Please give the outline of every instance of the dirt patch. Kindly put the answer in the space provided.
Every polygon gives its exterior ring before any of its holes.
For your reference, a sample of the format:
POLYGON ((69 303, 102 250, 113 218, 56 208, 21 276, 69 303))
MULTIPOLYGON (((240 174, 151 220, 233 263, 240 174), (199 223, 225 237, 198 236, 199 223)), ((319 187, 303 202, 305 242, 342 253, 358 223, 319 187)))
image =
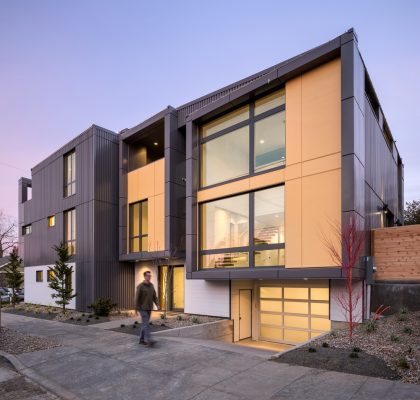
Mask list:
POLYGON ((25 334, 14 330, 2 327, 0 331, 0 350, 10 354, 19 354, 52 348, 60 346, 60 343, 46 338, 25 334))
POLYGON ((317 346, 312 346, 317 352, 308 352, 309 348, 305 346, 285 354, 274 360, 277 362, 303 366, 360 375, 376 377, 387 379, 399 379, 399 375, 395 371, 388 367, 384 361, 375 356, 370 355, 364 352, 357 353, 357 358, 351 358, 350 355, 352 353, 351 348, 347 349, 333 348, 325 348, 317 346))

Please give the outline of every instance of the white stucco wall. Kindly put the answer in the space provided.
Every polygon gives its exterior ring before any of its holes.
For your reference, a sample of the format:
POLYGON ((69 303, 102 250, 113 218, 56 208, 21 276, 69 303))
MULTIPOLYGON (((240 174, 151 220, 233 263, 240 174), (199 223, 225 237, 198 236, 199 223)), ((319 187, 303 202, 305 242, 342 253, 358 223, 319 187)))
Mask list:
MULTIPOLYGON (((44 265, 40 266, 24 266, 24 278, 25 302, 34 304, 38 304, 50 306, 56 306, 55 301, 50 295, 54 292, 49 287, 49 283, 47 280, 47 271, 51 265, 44 265), (43 282, 36 282, 36 271, 43 271, 43 282)), ((74 291, 77 293, 76 282, 76 263, 69 263, 70 266, 73 266, 72 281, 74 291)), ((73 298, 70 302, 67 308, 72 309, 76 309, 76 298, 73 298)))
POLYGON ((229 313, 230 309, 230 300, 229 281, 211 281, 186 279, 185 284, 185 307, 184 311, 187 313, 223 317, 230 317, 229 313))
MULTIPOLYGON (((347 322, 346 312, 345 311, 339 302, 338 299, 340 295, 346 292, 346 281, 331 280, 330 303, 330 319, 333 321, 338 321, 347 322)), ((354 321, 361 323, 363 318, 363 283, 364 282, 361 281, 353 283, 353 294, 355 297, 359 293, 360 298, 357 304, 354 314, 354 321)))

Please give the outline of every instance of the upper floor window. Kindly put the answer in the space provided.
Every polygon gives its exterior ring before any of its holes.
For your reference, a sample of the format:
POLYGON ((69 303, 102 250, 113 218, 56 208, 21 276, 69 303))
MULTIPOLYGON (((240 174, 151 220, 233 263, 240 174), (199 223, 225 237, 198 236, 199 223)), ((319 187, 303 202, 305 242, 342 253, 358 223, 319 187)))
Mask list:
POLYGON ((27 225, 26 225, 22 227, 22 235, 27 235, 32 233, 32 228, 31 224, 27 225))
POLYGON ((201 188, 263 171, 280 167, 285 164, 285 90, 280 90, 203 125, 200 130, 200 178, 201 188))
POLYGON ((47 219, 48 225, 48 227, 52 227, 55 226, 55 217, 53 214, 51 217, 50 215, 47 219))
POLYGON ((67 153, 64 157, 64 197, 67 197, 76 194, 76 155, 75 150, 70 151, 72 152, 67 153))
POLYGON ((76 255, 76 210, 72 209, 64 212, 64 242, 67 247, 69 255, 76 255))
POLYGON ((146 199, 145 201, 137 202, 129 205, 129 253, 133 252, 148 251, 148 202, 146 199))
POLYGON ((203 203, 200 207, 200 251, 202 268, 266 267, 271 266, 283 266, 285 262, 284 257, 284 186, 278 186, 249 193, 203 203))
POLYGON ((37 270, 36 273, 36 282, 43 282, 43 271, 41 270, 37 270))

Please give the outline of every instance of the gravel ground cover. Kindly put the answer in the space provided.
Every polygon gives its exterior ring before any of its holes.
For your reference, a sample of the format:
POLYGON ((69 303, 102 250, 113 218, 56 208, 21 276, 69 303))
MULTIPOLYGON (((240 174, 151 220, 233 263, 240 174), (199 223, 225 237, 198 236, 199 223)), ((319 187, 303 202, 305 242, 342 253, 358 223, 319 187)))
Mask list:
POLYGON ((25 353, 41 350, 47 349, 60 346, 60 343, 46 338, 25 334, 17 331, 2 327, 0 331, 0 350, 1 350, 7 353, 15 355, 25 353))
POLYGON ((292 364, 328 369, 333 369, 337 371, 346 372, 341 370, 344 364, 353 365, 354 369, 348 372, 364 375, 375 376, 367 362, 365 366, 366 355, 374 357, 370 359, 372 366, 377 366, 385 375, 389 373, 406 383, 420 384, 420 311, 417 312, 400 312, 383 318, 378 321, 374 332, 367 332, 365 323, 360 325, 355 329, 352 343, 349 344, 347 329, 336 330, 321 338, 313 340, 310 344, 280 356, 277 361, 292 364), (350 358, 353 348, 358 348, 360 351, 357 358, 350 358), (309 352, 309 347, 315 348, 316 352, 309 352), (322 347, 323 343, 328 344, 328 348, 322 347), (384 363, 388 370, 384 369, 384 363), (327 360, 323 357, 328 355, 327 360))
MULTIPOLYGON (((151 331, 154 332, 182 327, 191 326, 196 324, 200 324, 208 322, 213 322, 221 319, 220 318, 203 316, 192 315, 182 314, 176 314, 172 315, 168 315, 165 317, 161 317, 161 319, 151 321, 150 324, 151 331)), ((122 324, 120 327, 111 329, 113 331, 137 335, 139 335, 141 323, 141 318, 133 324, 128 325, 122 324)), ((163 313, 162 316, 166 316, 163 313)))

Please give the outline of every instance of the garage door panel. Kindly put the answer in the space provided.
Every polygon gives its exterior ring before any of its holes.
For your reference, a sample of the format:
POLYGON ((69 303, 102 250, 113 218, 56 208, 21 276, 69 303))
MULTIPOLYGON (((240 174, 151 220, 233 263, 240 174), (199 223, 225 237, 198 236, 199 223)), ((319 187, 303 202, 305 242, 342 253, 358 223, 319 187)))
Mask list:
POLYGON ((309 314, 309 306, 308 302, 295 302, 285 301, 284 304, 284 313, 303 314, 309 314))
POLYGON ((260 331, 260 336, 269 339, 279 340, 283 340, 283 330, 284 329, 280 328, 261 326, 260 331))
POLYGON ((276 312, 282 312, 282 303, 281 301, 269 300, 261 300, 260 303, 260 309, 261 311, 276 312))
POLYGON ((309 340, 309 332, 305 331, 289 329, 284 329, 284 340, 286 341, 300 343, 309 340))
POLYGON ((282 326, 283 324, 283 316, 280 314, 275 314, 261 313, 260 316, 260 323, 262 324, 269 325, 282 326))
POLYGON ((285 315, 284 318, 284 326, 287 327, 300 328, 309 329, 309 318, 307 317, 293 316, 285 315))
POLYGON ((315 315, 328 316, 329 316, 329 304, 327 303, 311 303, 311 314, 315 315))
POLYGON ((331 321, 327 319, 323 318, 317 318, 311 317, 311 329, 323 331, 327 331, 331 329, 331 321))

